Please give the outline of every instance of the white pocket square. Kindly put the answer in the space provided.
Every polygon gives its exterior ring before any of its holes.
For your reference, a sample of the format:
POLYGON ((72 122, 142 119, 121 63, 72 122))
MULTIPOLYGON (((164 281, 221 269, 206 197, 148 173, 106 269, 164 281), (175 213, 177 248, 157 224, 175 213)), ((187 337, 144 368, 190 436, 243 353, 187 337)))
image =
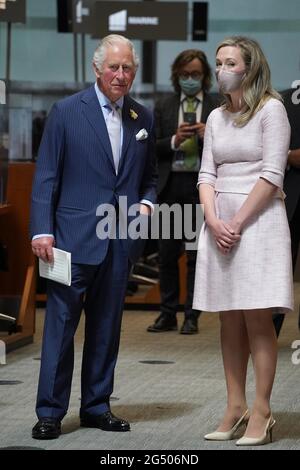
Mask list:
POLYGON ((148 135, 148 133, 146 129, 144 128, 140 130, 136 135, 136 140, 138 141, 147 139, 148 135))

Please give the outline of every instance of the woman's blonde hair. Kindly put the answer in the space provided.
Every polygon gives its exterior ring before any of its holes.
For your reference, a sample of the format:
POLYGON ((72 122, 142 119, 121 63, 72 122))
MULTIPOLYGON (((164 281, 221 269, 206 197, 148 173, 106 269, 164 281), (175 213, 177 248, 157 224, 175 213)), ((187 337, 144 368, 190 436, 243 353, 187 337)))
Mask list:
MULTIPOLYGON (((246 74, 242 82, 243 99, 245 104, 241 114, 235 120, 236 125, 242 127, 256 114, 271 97, 282 101, 281 95, 271 86, 271 78, 270 69, 264 54, 260 46, 255 40, 241 36, 233 36, 227 38, 220 43, 217 48, 216 55, 221 48, 229 46, 239 48, 246 67, 246 74)), ((228 109, 232 104, 230 95, 224 94, 225 100, 224 109, 228 109)))

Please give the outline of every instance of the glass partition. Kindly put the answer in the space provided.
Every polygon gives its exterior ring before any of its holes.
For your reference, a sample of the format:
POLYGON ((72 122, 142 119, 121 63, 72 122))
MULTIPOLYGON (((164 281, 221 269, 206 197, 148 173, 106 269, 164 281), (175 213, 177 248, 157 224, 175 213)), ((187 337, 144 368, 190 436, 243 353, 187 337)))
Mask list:
POLYGON ((9 155, 8 157, 10 161, 17 161, 32 160, 32 108, 9 108, 9 155))

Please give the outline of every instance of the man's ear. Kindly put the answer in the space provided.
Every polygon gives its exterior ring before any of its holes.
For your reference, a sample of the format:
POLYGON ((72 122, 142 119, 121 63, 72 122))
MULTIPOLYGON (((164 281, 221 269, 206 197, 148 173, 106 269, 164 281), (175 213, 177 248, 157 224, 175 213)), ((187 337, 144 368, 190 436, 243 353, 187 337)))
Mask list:
POLYGON ((101 74, 95 63, 93 61, 93 66, 94 72, 97 78, 100 78, 101 74))

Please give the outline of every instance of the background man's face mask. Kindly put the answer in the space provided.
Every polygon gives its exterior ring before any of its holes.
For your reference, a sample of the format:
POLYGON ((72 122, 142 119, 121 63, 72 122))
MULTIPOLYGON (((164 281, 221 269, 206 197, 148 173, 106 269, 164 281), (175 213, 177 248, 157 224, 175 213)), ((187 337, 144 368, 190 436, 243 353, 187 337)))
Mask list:
POLYGON ((182 91, 188 96, 195 96, 202 88, 202 82, 201 78, 197 79, 195 79, 191 77, 187 78, 179 78, 179 84, 182 91))

